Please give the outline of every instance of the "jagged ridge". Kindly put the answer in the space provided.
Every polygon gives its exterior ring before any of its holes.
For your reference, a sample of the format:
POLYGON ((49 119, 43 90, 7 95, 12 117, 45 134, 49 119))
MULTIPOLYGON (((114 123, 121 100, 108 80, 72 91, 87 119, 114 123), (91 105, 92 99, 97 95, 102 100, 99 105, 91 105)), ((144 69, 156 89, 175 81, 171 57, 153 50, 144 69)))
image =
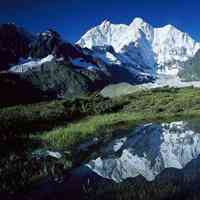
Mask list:
MULTIPOLYGON (((200 48, 200 44, 191 38, 187 33, 183 33, 175 27, 171 25, 167 25, 163 27, 159 28, 155 28, 140 18, 135 18, 130 25, 126 25, 122 24, 116 25, 108 21, 104 21, 103 23, 98 26, 93 28, 86 33, 77 43, 82 47, 86 47, 91 49, 97 46, 101 46, 108 45, 113 47, 115 51, 119 54, 124 56, 117 60, 116 63, 120 61, 127 64, 131 67, 134 67, 137 63, 141 66, 147 65, 152 68, 145 71, 147 72, 156 73, 161 73, 173 75, 177 75, 180 67, 179 63, 184 62, 195 55, 195 54, 200 48), (129 62, 126 60, 129 59, 129 62)), ((109 61, 109 56, 107 56, 107 57, 109 61)))

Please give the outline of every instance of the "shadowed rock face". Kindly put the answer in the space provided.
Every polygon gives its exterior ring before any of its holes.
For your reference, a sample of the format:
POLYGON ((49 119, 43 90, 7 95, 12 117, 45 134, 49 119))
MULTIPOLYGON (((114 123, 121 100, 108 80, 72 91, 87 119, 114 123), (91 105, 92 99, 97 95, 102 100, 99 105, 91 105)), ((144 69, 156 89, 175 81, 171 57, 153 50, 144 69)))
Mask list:
POLYGON ((69 58, 75 58, 83 56, 83 55, 80 50, 79 50, 74 46, 73 45, 62 40, 62 39, 58 33, 50 29, 47 31, 39 34, 37 38, 30 46, 30 56, 33 58, 42 58, 46 57, 51 54, 55 55, 57 57, 64 57, 67 61, 69 58))
POLYGON ((53 62, 48 62, 43 64, 39 67, 38 67, 34 70, 30 70, 22 74, 21 75, 22 78, 29 82, 35 87, 46 93, 51 93, 55 95, 55 98, 60 97, 67 97, 78 96, 82 94, 87 92, 91 92, 103 87, 107 84, 106 82, 98 73, 90 71, 85 70, 83 71, 78 71, 73 68, 70 64, 55 62, 57 61, 51 61, 53 62))
POLYGON ((96 62, 91 55, 85 54, 80 47, 67 42, 62 39, 59 34, 51 29, 34 37, 23 29, 13 24, 4 24, 0 26, 0 84, 0 91, 4 94, 0 99, 0 103, 3 105, 10 105, 28 102, 28 103, 43 100, 45 95, 45 99, 57 99, 55 98, 74 96, 80 95, 86 92, 92 92, 101 89, 111 82, 110 81, 107 75, 99 70, 96 62), (91 70, 86 67, 94 66, 91 70), (19 94, 23 91, 23 95, 19 94))
POLYGON ((38 101, 47 100, 51 98, 50 96, 52 96, 50 94, 46 94, 39 89, 34 87, 33 86, 31 83, 23 79, 19 76, 15 74, 9 73, 0 73, 0 89, 1 93, 0 98, 0 107, 9 106, 20 104, 24 104, 37 102, 38 101))
POLYGON ((20 59, 25 59, 29 57, 33 59, 41 59, 46 57, 51 54, 58 58, 62 58, 66 61, 70 61, 77 58, 83 59, 84 61, 89 62, 96 65, 95 60, 90 56, 83 53, 82 49, 78 46, 72 44, 63 40, 57 32, 51 29, 36 36, 34 36, 27 32, 23 29, 13 24, 4 24, 0 26, 0 58, 1 56, 0 65, 0 71, 7 70, 12 66, 20 63, 20 59))
POLYGON ((83 51, 87 54, 92 55, 92 57, 96 60, 99 65, 101 70, 106 72, 111 75, 110 76, 112 83, 117 83, 126 82, 132 84, 139 84, 148 82, 152 82, 154 80, 154 76, 149 73, 144 73, 147 71, 151 71, 151 68, 150 68, 142 62, 141 56, 140 54, 134 59, 129 57, 133 54, 131 53, 125 53, 126 51, 117 54, 112 46, 97 46, 90 49, 84 48, 83 51))
POLYGON ((31 69, 26 71, 22 73, 2 72, 0 74, 0 90, 2 94, 0 97, 0 106, 5 106, 30 103, 46 100, 50 100, 59 98, 70 97, 74 97, 79 96, 86 93, 93 92, 97 90, 102 88, 109 83, 109 78, 99 72, 86 70, 76 70, 71 64, 63 62, 58 62, 54 60, 49 62, 46 62, 40 65, 37 65, 31 69))
POLYGON ((158 124, 149 124, 138 127, 131 135, 112 141, 107 147, 103 147, 101 151, 102 155, 96 159, 89 162, 87 166, 93 171, 104 178, 110 179, 116 182, 121 182, 126 179, 130 178, 134 178, 141 175, 148 181, 152 181, 166 169, 171 168, 182 169, 186 167, 192 160, 197 158, 200 154, 200 129, 196 129, 194 125, 187 122, 182 122, 158 124))
POLYGON ((87 55, 83 53, 82 49, 78 46, 72 44, 68 42, 63 40, 59 34, 55 31, 51 29, 47 31, 39 34, 35 40, 30 45, 30 51, 29 55, 33 58, 41 59, 51 54, 55 56, 57 58, 61 58, 61 57, 66 61, 70 61, 78 58, 83 60, 87 62, 92 62, 90 63, 96 64, 92 57, 87 55))
POLYGON ((34 37, 30 34, 26 32, 21 28, 20 28, 13 24, 4 24, 0 26, 0 70, 7 70, 10 66, 8 65, 12 64, 16 64, 18 63, 20 58, 22 57, 24 58, 28 57, 29 51, 29 45, 33 38, 34 37))

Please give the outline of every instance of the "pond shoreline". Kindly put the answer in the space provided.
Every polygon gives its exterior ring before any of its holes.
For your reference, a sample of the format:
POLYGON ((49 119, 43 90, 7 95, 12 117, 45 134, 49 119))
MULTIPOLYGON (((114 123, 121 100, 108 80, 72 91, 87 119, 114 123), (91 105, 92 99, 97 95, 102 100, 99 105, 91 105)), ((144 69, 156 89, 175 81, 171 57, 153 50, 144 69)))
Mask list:
MULTIPOLYGON (((198 88, 189 88, 183 88, 179 89, 169 88, 156 89, 149 91, 141 92, 137 92, 130 95, 112 99, 113 100, 104 99, 97 97, 87 97, 63 104, 64 101, 60 102, 53 102, 46 104, 45 103, 28 106, 22 106, 10 108, 4 108, 0 113, 0 118, 5 122, 3 123, 8 124, 15 136, 15 128, 11 126, 14 122, 15 126, 25 121, 25 124, 30 125, 34 127, 34 123, 38 123, 41 117, 46 124, 51 123, 55 115, 58 120, 66 111, 68 103, 76 105, 76 111, 73 115, 78 112, 83 114, 82 118, 71 123, 67 122, 66 126, 62 127, 55 127, 53 130, 39 131, 35 133, 25 131, 24 133, 29 135, 28 140, 30 140, 28 143, 21 146, 22 150, 30 152, 36 149, 31 142, 36 140, 40 143, 38 148, 44 148, 55 152, 59 150, 66 151, 65 160, 70 163, 67 169, 72 169, 71 167, 77 166, 88 158, 90 153, 100 144, 105 143, 113 137, 114 130, 122 127, 126 130, 135 125, 155 121, 174 121, 178 119, 200 118, 200 91, 198 88), (83 153, 78 152, 77 150, 80 145, 93 139, 91 138, 98 138, 97 144, 92 145, 90 149, 83 153), (98 115, 98 112, 103 112, 107 112, 98 115), (107 106, 105 111, 105 105, 107 106), (108 105, 105 104, 106 101, 108 105)), ((25 160, 22 159, 22 165, 16 160, 9 163, 9 159, 4 158, 8 160, 8 168, 6 169, 6 173, 12 180, 14 167, 17 161, 20 166, 16 170, 20 172, 23 169, 30 168, 30 165, 24 166, 25 160)), ((18 140, 24 137, 23 134, 17 136, 18 140)), ((14 147, 10 153, 12 158, 13 151, 15 154, 14 147)), ((0 127, 3 131, 4 126, 1 123, 0 127)), ((9 151, 9 146, 7 146, 7 151, 9 151)), ((26 186, 28 182, 23 182, 26 186)), ((117 132, 115 136, 119 136, 117 132)), ((17 186, 21 184, 14 184, 17 186)), ((5 164, 4 160, 1 161, 5 164)))

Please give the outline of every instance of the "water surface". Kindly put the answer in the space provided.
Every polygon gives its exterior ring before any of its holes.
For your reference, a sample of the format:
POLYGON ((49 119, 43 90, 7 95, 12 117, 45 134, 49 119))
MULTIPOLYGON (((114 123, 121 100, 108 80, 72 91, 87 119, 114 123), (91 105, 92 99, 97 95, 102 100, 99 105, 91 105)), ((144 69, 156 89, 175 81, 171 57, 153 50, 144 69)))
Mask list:
POLYGON ((130 131, 130 134, 124 137, 112 140, 107 146, 101 148, 101 155, 97 158, 90 161, 87 165, 92 171, 105 178, 111 179, 116 182, 121 182, 128 178, 134 178, 140 175, 144 177, 148 181, 152 181, 166 169, 171 168, 180 169, 184 169, 193 159, 197 159, 200 154, 200 129, 194 126, 194 122, 185 122, 182 121, 178 122, 158 124, 154 123, 142 125, 136 128, 136 130, 130 131))
POLYGON ((89 161, 85 161, 83 165, 75 169, 66 177, 62 183, 58 183, 46 182, 39 187, 30 195, 37 196, 38 200, 47 198, 47 194, 49 199, 66 199, 66 197, 76 199, 135 199, 139 200, 158 199, 200 199, 200 120, 191 120, 189 121, 180 121, 168 123, 156 123, 142 124, 130 130, 128 134, 114 138, 110 141, 100 147, 97 152, 93 155, 89 161))

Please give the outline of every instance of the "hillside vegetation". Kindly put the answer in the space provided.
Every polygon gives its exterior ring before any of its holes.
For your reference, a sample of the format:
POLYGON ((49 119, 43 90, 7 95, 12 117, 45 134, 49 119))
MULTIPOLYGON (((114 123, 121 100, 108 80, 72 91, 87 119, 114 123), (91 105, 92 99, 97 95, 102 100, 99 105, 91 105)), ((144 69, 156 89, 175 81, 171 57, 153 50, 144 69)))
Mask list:
POLYGON ((112 136, 113 131, 122 126, 127 129, 140 123, 156 121, 171 121, 183 118, 200 117, 200 89, 190 87, 179 89, 169 88, 155 89, 147 91, 140 91, 124 96, 113 98, 105 98, 97 94, 71 99, 67 99, 58 101, 46 102, 24 106, 18 106, 0 109, 0 122, 1 145, 0 174, 1 186, 0 191, 9 192, 17 191, 27 186, 39 177, 49 176, 49 172, 52 176, 52 170, 56 174, 56 166, 62 165, 64 170, 77 164, 81 157, 85 158, 78 150, 78 146, 83 142, 88 141, 94 137, 98 138, 98 142, 102 142, 112 136), (64 152, 64 157, 61 163, 51 159, 39 162, 29 157, 30 153, 39 148, 49 149, 54 151, 61 150, 64 152), (16 173, 18 177, 14 183, 12 178, 16 173), (73 159, 75 154, 76 160, 73 159), (47 168, 51 170, 44 170, 47 168))
MULTIPOLYGON (((78 143, 86 138, 92 137, 95 135, 99 135, 104 133, 106 129, 112 129, 114 125, 119 124, 130 124, 141 123, 146 121, 161 120, 172 120, 177 117, 185 117, 198 116, 200 113, 200 90, 191 87, 189 88, 178 89, 172 88, 173 89, 168 88, 156 89, 148 91, 136 92, 132 94, 125 96, 114 98, 110 101, 104 102, 103 100, 102 104, 110 107, 109 112, 105 113, 90 113, 88 117, 84 119, 77 122, 71 123, 65 126, 66 127, 56 128, 51 131, 43 133, 41 136, 43 140, 52 146, 59 148, 67 147, 68 145, 72 145, 78 143), (108 106, 111 104, 113 106, 108 106)), ((87 103, 90 105, 91 100, 87 103)))

